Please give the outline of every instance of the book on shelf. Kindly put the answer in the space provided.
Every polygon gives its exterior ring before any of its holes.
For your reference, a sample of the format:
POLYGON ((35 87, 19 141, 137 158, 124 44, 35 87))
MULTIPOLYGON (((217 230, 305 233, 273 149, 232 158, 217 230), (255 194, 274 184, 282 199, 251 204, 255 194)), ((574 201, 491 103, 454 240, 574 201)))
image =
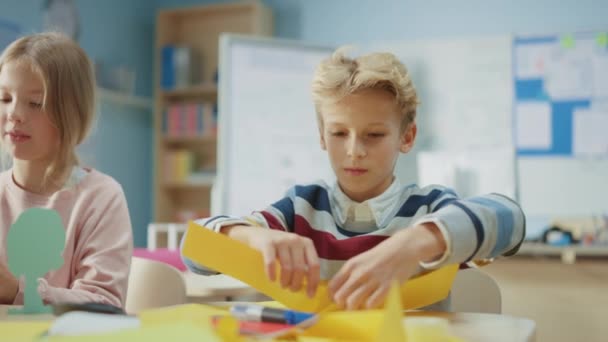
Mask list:
POLYGON ((185 137, 208 136, 215 136, 217 133, 217 106, 210 102, 205 102, 201 103, 178 103, 167 106, 163 114, 163 134, 168 137, 185 137))

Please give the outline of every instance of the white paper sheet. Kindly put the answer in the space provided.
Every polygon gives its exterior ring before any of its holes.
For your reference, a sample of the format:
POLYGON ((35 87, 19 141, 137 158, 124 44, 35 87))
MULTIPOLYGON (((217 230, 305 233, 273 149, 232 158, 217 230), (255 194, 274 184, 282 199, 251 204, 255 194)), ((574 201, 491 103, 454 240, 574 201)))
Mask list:
POLYGON ((552 145, 552 136, 551 131, 552 123, 551 108, 548 102, 521 102, 516 104, 515 112, 516 118, 516 143, 519 148, 530 149, 539 149, 544 150, 549 149, 552 145))
POLYGON ((515 51, 515 56, 516 60, 515 67, 515 73, 517 78, 522 79, 533 79, 542 78, 544 75, 548 60, 558 47, 557 42, 549 42, 545 44, 524 44, 516 46, 515 51))
POLYGON ((579 109, 574 111, 573 126, 573 151, 576 156, 593 157, 600 157, 608 155, 608 112, 596 112, 585 109, 579 109))

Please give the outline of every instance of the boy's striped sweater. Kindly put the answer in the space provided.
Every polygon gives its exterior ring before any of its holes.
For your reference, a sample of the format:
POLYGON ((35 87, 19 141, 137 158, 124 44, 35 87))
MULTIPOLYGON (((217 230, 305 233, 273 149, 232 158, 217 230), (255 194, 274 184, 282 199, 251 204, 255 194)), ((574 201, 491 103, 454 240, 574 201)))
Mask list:
MULTIPOLYGON (((498 194, 493 194, 461 199, 450 189, 436 185, 420 188, 415 185, 403 186, 397 180, 381 195, 361 203, 350 200, 337 185, 331 187, 322 182, 291 188, 286 196, 262 211, 255 212, 248 216, 240 217, 217 216, 199 220, 196 222, 217 232, 224 226, 239 224, 263 227, 291 232, 308 237, 313 241, 320 259, 322 279, 330 279, 348 259, 372 248, 396 232, 421 223, 432 222, 438 226, 446 241, 447 249, 441 258, 431 263, 420 265, 425 268, 436 268, 446 264, 463 263, 475 260, 494 258, 501 255, 512 255, 517 251, 523 240, 525 232, 525 218, 521 209, 513 200, 498 194)), ((193 272, 205 274, 211 273, 205 267, 185 258, 185 263, 193 272)))

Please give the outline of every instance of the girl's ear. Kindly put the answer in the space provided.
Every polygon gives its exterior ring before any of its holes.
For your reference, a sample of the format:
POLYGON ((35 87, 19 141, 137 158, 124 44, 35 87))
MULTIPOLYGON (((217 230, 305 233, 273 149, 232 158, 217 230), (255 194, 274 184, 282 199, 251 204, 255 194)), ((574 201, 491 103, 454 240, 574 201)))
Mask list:
POLYGON ((411 122, 402 133, 401 137, 400 152, 405 153, 409 152, 409 151, 413 148, 417 132, 417 127, 415 122, 411 122))

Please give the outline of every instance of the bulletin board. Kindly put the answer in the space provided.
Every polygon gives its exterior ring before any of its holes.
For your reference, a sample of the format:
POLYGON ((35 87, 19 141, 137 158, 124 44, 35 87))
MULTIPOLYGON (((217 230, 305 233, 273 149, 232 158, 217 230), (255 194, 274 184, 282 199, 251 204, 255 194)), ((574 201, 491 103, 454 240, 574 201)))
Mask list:
POLYGON ((587 32, 572 34, 516 37, 513 41, 513 70, 515 95, 513 108, 515 141, 519 156, 543 156, 608 158, 608 135, 605 130, 608 125, 608 32, 587 32))

